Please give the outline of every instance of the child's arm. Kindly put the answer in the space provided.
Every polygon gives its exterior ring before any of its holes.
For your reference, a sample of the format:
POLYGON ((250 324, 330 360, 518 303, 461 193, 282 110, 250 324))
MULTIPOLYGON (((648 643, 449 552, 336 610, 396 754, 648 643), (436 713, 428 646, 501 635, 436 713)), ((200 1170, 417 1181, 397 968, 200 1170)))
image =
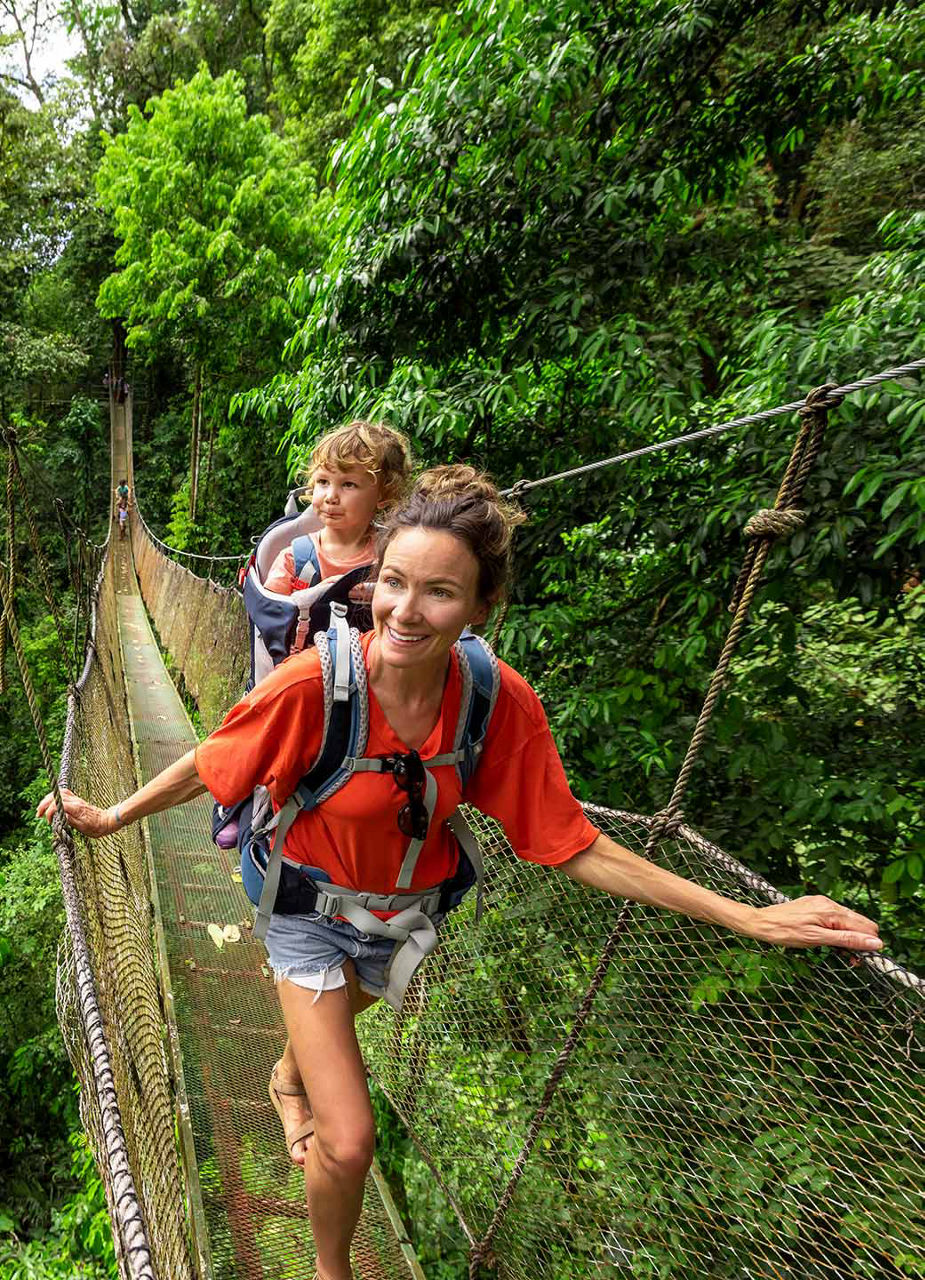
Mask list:
POLYGON ((291 595, 296 586, 295 567, 292 546, 290 545, 282 550, 274 560, 263 584, 267 590, 284 595, 291 595))

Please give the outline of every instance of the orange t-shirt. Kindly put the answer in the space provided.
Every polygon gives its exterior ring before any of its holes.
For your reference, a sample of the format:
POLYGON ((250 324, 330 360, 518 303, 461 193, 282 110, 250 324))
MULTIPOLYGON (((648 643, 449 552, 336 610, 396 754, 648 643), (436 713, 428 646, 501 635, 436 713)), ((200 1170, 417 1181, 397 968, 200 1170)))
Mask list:
MULTIPOLYGON (((276 556, 263 585, 270 591, 287 595, 313 584, 296 577, 294 556, 292 546, 288 545, 276 556)), ((322 551, 318 532, 310 535, 318 557, 322 580, 347 573, 363 565, 372 563, 375 559, 375 550, 371 538, 356 556, 343 560, 335 560, 322 551)))
MULTIPOLYGON (((571 793, 539 697, 518 673, 501 661, 500 689, 480 761, 462 794, 454 765, 434 767, 438 796, 433 819, 414 874, 413 890, 437 885, 453 873, 458 861, 456 841, 444 821, 463 799, 501 823, 518 857, 545 865, 559 865, 590 845, 598 834, 571 793)), ((286 660, 228 713, 224 723, 196 748, 198 774, 221 805, 230 806, 247 796, 258 783, 267 786, 276 809, 288 798, 319 755, 323 717, 323 687, 317 651, 311 648, 286 660)), ((321 868, 336 885, 383 894, 393 893, 409 840, 397 828, 397 814, 408 799, 390 774, 355 773, 341 789, 315 809, 298 815, 287 835, 284 853, 289 860, 321 868)), ((451 751, 462 697, 457 658, 451 655, 440 718, 419 753, 423 760, 451 751)), ((370 728, 366 755, 374 756, 409 751, 390 726, 371 689, 369 693, 370 728)), ((372 632, 362 637, 367 667, 375 637, 372 632)))

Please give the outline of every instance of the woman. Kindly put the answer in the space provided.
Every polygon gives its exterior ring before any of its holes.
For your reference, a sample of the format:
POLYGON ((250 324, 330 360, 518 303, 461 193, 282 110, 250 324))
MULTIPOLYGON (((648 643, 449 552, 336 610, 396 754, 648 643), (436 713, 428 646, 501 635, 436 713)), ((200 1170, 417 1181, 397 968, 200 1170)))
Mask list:
MULTIPOLYGON (((513 517, 484 476, 461 492, 419 489, 391 515, 379 538, 379 569, 372 602, 374 628, 363 641, 371 712, 367 755, 434 758, 452 743, 461 697, 455 644, 466 624, 481 625, 503 592, 508 571, 513 517)), ((358 933, 351 924, 312 915, 273 915, 266 941, 291 1042, 273 1077, 291 1136, 310 1114, 302 1083, 310 1096, 316 1133, 304 1156, 307 1197, 317 1251, 318 1280, 351 1280, 349 1253, 374 1144, 372 1112, 353 1019, 381 993, 392 942, 358 933)), ((465 790, 464 800, 501 821, 518 856, 556 868, 588 886, 730 928, 743 936, 794 946, 832 945, 866 952, 880 949, 876 924, 820 896, 762 909, 733 902, 634 855, 592 827, 570 792, 539 701, 523 678, 502 662, 500 690, 478 767, 465 790)), ((285 662, 236 707, 210 738, 113 810, 102 811, 65 791, 63 800, 70 823, 88 836, 100 836, 210 789, 224 805, 234 803, 263 782, 279 807, 314 761, 321 739, 321 683, 318 653, 311 649, 285 662)), ((387 774, 360 773, 314 811, 300 815, 287 833, 284 852, 288 861, 311 865, 338 884, 383 894, 394 890, 405 851, 409 791, 387 774)), ((417 864, 413 887, 438 885, 455 869, 457 847, 443 820, 462 798, 454 767, 433 767, 438 786, 435 814, 417 864)), ((55 804, 47 795, 38 812, 51 821, 55 804)))

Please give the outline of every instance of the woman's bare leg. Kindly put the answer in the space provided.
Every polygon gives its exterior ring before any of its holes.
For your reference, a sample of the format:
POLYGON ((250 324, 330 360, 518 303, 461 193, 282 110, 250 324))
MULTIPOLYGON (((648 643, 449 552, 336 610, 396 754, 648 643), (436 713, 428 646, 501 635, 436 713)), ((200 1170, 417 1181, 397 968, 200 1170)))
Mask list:
MULTIPOLYGON (((286 1129, 291 1133, 311 1116, 310 1102, 306 1096, 286 1094, 279 1094, 280 1101, 286 1116, 286 1129)), ((291 1040, 287 1039, 277 1073, 282 1082, 298 1085, 303 1083, 291 1044, 291 1040)), ((355 981, 347 981, 355 1017, 376 1002, 378 998, 362 990, 355 981)), ((313 1137, 309 1137, 298 1142, 291 1151, 292 1160, 300 1166, 304 1165, 305 1154, 313 1137)))
POLYGON ((344 965, 349 986, 320 995, 283 980, 277 987, 289 1035, 288 1049, 310 1098, 317 1128, 305 1156, 306 1191, 320 1274, 327 1280, 352 1280, 349 1258, 350 1244, 361 1212, 364 1184, 374 1151, 374 1126, 364 1066, 354 1030, 354 1001, 359 1002, 352 966, 344 965))

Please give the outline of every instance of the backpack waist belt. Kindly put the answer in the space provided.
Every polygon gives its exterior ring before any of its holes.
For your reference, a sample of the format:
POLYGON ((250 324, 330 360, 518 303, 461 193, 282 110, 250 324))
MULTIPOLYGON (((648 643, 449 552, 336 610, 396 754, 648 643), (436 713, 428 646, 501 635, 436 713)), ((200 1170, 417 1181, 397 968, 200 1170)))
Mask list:
MULTIPOLYGON (((407 987, 417 968, 435 948, 438 940, 436 921, 441 915, 442 885, 412 893, 379 894, 314 880, 310 875, 304 878, 314 893, 314 901, 309 909, 329 918, 342 917, 363 933, 393 941, 397 944, 386 968, 384 997, 396 1010, 400 1009, 407 987), (391 918, 384 920, 375 915, 375 911, 396 911, 391 918)), ((286 859, 287 866, 299 866, 286 859)))
POLYGON ((389 895, 412 900, 402 911, 384 921, 371 912, 388 908, 378 906, 378 901, 388 901, 380 895, 359 893, 334 886, 331 892, 319 893, 314 909, 325 915, 342 916, 363 933, 395 941, 396 945, 385 971, 384 997, 396 1010, 400 1010, 406 990, 417 968, 436 947, 438 940, 437 930, 432 915, 436 915, 441 895, 439 888, 420 895, 389 895))

